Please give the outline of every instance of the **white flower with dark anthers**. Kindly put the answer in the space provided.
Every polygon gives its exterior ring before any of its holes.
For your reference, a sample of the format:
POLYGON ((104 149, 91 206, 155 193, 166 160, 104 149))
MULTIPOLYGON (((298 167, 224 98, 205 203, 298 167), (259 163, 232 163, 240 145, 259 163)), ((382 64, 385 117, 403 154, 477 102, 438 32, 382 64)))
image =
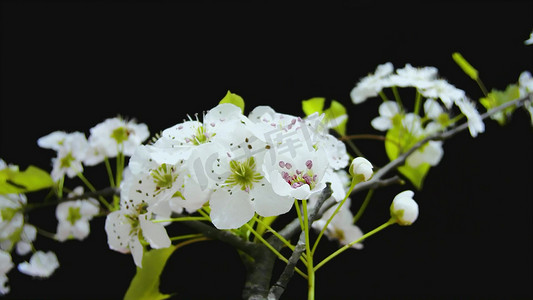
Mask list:
POLYGON ((50 277, 53 273, 59 266, 59 263, 57 257, 54 252, 50 251, 46 252, 40 251, 36 251, 32 256, 29 262, 23 262, 18 265, 18 270, 22 273, 35 277, 46 278, 50 277))
POLYGON ((29 253, 32 249, 32 243, 35 239, 37 234, 37 230, 34 225, 28 224, 24 224, 22 232, 20 234, 20 240, 17 242, 16 247, 16 252, 18 255, 23 256, 29 253))
POLYGON ((302 148, 295 157, 286 152, 273 155, 266 155, 263 167, 267 180, 272 184, 272 188, 278 195, 285 196, 301 200, 308 199, 313 194, 321 191, 325 186, 324 175, 328 166, 328 162, 325 151, 321 148, 309 150, 302 148))
POLYGON ((39 147, 47 149, 51 149, 57 151, 62 147, 66 139, 69 134, 63 131, 55 131, 53 132, 36 140, 39 147))
POLYGON ((419 90, 422 95, 427 98, 439 99, 442 101, 446 108, 450 109, 457 100, 465 98, 466 94, 463 90, 457 88, 443 79, 437 79, 430 82, 432 83, 429 87, 419 90))
POLYGON ((466 116, 469 130, 472 137, 477 137, 478 133, 483 133, 485 129, 485 126, 481 117, 475 106, 476 105, 465 97, 455 101, 455 104, 458 106, 462 113, 466 116))
MULTIPOLYGON (((324 233, 330 240, 338 240, 341 245, 346 245, 362 237, 363 233, 359 227, 353 224, 353 215, 349 208, 350 206, 350 197, 347 200, 339 210, 328 225, 324 233)), ((321 232, 329 219, 337 208, 337 206, 333 206, 326 211, 320 219, 315 221, 312 226, 316 231, 321 232)), ((362 243, 355 243, 351 248, 360 249, 364 248, 362 243)))
MULTIPOLYGON (((97 199, 89 198, 86 200, 76 200, 61 202, 56 208, 56 217, 58 220, 56 239, 63 242, 72 237, 79 240, 85 239, 88 235, 90 231, 90 226, 89 222, 99 211, 99 205, 97 199)), ((69 194, 69 197, 83 194, 83 187, 76 187, 73 192, 69 194)))
POLYGON ((20 239, 20 234, 23 230, 24 223, 23 208, 27 202, 27 197, 23 194, 4 194, 6 195, 0 195, 0 248, 3 250, 10 251, 13 247, 20 239))
POLYGON ((163 225, 159 223, 152 222, 152 213, 147 210, 147 206, 146 202, 136 203, 125 200, 121 202, 121 209, 113 212, 107 216, 105 224, 105 230, 107 234, 109 248, 122 253, 131 253, 134 261, 137 266, 142 267, 142 258, 144 250, 140 238, 142 238, 149 243, 151 247, 156 249, 169 247, 171 242, 163 225))
POLYGON ((91 128, 90 130, 89 143, 91 149, 88 159, 83 162, 87 165, 95 165, 103 161, 105 157, 116 157, 120 151, 127 156, 131 156, 137 146, 141 145, 149 136, 149 131, 147 125, 143 123, 138 124, 133 120, 125 120, 119 117, 109 118, 91 128))
POLYGON ((72 132, 66 136, 57 153, 57 157, 52 159, 52 163, 53 167, 51 172, 51 176, 54 181, 57 181, 66 174, 70 178, 72 178, 78 174, 83 172, 83 167, 82 163, 86 156, 89 147, 88 142, 84 134, 80 132, 72 132))
POLYGON ((361 180, 364 181, 368 181, 371 177, 373 174, 373 167, 371 163, 365 158, 361 157, 356 157, 352 162, 350 168, 350 173, 354 176, 362 176, 361 180))
POLYGON ((394 119, 396 116, 400 114, 401 110, 399 106, 396 102, 390 101, 386 101, 381 104, 380 105, 378 110, 380 115, 372 120, 371 124, 376 130, 385 131, 393 127, 394 119))
POLYGON ((443 154, 442 141, 429 141, 427 144, 417 150, 407 157, 406 161, 407 165, 417 168, 421 163, 428 163, 432 166, 436 166, 442 158, 443 154))
POLYGON ((390 207, 391 218, 393 218, 398 224, 403 225, 410 225, 415 222, 418 216, 419 212, 418 204, 413 200, 414 192, 410 190, 406 190, 396 195, 390 207))
POLYGON ((12 261, 12 259, 10 253, 2 250, 0 250, 0 295, 4 295, 8 293, 9 293, 10 289, 6 284, 7 284, 8 278, 6 274, 12 269, 14 265, 12 261))
POLYGON ((435 80, 438 72, 437 68, 433 67, 428 67, 416 68, 410 65, 411 64, 406 64, 404 68, 398 69, 396 70, 396 74, 391 75, 389 78, 391 86, 408 87, 415 87, 421 89, 427 88, 431 86, 433 80, 435 80))
POLYGON ((354 104, 358 104, 364 102, 366 99, 377 96, 378 94, 384 87, 389 86, 388 77, 394 70, 392 63, 388 62, 378 66, 373 74, 370 74, 360 80, 352 90, 350 94, 352 100, 354 104))

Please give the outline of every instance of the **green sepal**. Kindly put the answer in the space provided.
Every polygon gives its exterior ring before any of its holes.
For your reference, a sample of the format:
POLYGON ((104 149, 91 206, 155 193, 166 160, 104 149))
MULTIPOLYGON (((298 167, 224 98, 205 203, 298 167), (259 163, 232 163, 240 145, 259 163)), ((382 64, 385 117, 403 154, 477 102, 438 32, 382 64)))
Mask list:
MULTIPOLYGON (((480 103, 488 110, 499 106, 507 102, 518 99, 520 96, 520 92, 518 87, 516 84, 512 84, 507 86, 506 90, 502 91, 494 89, 485 97, 480 99, 480 103)), ((516 108, 516 106, 514 105, 507 108, 502 111, 492 115, 491 118, 497 121, 501 125, 505 125, 508 120, 516 108)))
POLYGON ((153 249, 149 251, 143 251, 142 268, 137 267, 136 274, 132 280, 128 289, 124 297, 124 300, 157 300, 166 299, 173 295, 169 294, 161 294, 159 290, 160 280, 160 276, 165 266, 167 261, 176 248, 175 246, 171 246, 171 247, 159 249, 153 249))
POLYGON ((244 109, 245 105, 244 101, 242 97, 236 94, 232 93, 228 90, 227 93, 222 100, 220 100, 219 104, 228 103, 229 103, 233 104, 237 106, 241 109, 241 113, 244 113, 244 109))
POLYGON ((0 170, 0 194, 11 194, 31 192, 46 188, 51 187, 54 183, 49 173, 37 167, 30 165, 25 171, 21 171, 16 168, 7 168, 0 170))
POLYGON ((455 52, 451 55, 453 59, 466 74, 475 81, 479 80, 478 79, 478 72, 460 53, 456 52, 455 52))
MULTIPOLYGON (((424 137, 415 137, 401 125, 401 121, 396 123, 398 124, 389 129, 386 135, 385 148, 387 155, 391 161, 399 157, 403 153, 404 153, 414 146, 414 145, 424 137)), ((423 182, 431 166, 427 163, 423 163, 416 167, 413 167, 406 164, 402 166, 398 167, 398 171, 410 181, 413 185, 413 186, 419 190, 423 188, 423 182)))

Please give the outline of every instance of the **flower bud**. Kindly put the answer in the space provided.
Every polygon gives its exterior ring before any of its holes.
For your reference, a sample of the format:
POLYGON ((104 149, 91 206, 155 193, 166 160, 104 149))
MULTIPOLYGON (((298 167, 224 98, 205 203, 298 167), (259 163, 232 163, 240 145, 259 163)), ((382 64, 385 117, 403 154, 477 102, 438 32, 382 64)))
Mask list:
POLYGON ((418 208, 418 204, 413 200, 414 192, 410 190, 405 190, 407 191, 402 192, 395 196, 391 205, 390 208, 391 217, 396 220, 398 224, 403 226, 410 225, 417 219, 419 210, 418 208))
POLYGON ((355 178, 355 176, 362 177, 363 181, 368 181, 371 177, 373 173, 373 167, 371 163, 366 159, 362 157, 356 157, 352 162, 350 168, 350 172, 355 178))

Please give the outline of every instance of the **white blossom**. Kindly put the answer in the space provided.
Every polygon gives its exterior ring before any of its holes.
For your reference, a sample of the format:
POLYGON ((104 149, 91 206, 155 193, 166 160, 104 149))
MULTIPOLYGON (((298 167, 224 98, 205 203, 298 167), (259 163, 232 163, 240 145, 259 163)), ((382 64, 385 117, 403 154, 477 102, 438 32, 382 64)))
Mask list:
POLYGON ((466 94, 463 90, 457 88, 443 79, 438 79, 431 81, 431 85, 426 88, 420 89, 420 93, 427 98, 440 99, 443 103, 447 109, 452 108, 453 103, 461 99, 465 98, 466 94))
POLYGON ((435 166, 439 163, 442 158, 444 152, 442 146, 442 141, 429 141, 428 143, 415 151, 407 157, 406 161, 407 165, 415 168, 419 166, 419 165, 423 163, 427 163, 431 165, 431 166, 435 166))
POLYGON ((459 108, 464 115, 466 116, 469 130, 472 137, 477 137, 478 133, 483 133, 485 129, 485 126, 481 117, 475 106, 476 105, 465 97, 456 100, 455 103, 459 108))
POLYGON ((406 64, 404 68, 396 70, 396 74, 391 75, 389 78, 391 86, 408 87, 415 87, 419 89, 429 88, 432 84, 432 81, 436 79, 437 74, 438 70, 434 67, 428 67, 416 68, 410 65, 411 64, 406 64))
POLYGON ((127 156, 131 156, 136 148, 149 137, 149 131, 147 125, 143 123, 138 124, 133 120, 125 120, 119 117, 109 118, 98 124, 90 129, 89 144, 91 148, 84 162, 87 165, 95 165, 103 161, 105 157, 116 157, 120 151, 127 156))
POLYGON ((3 250, 10 251, 20 239, 20 234, 23 230, 24 223, 23 208, 27 202, 27 197, 23 194, 4 194, 6 195, 0 195, 0 248, 3 250))
POLYGON ((68 133, 67 133, 63 131, 55 131, 53 132, 36 140, 39 147, 47 149, 51 149, 57 151, 62 147, 66 139, 67 139, 68 133))
POLYGON ((407 190, 400 193, 395 196, 390 207, 391 216, 398 224, 403 225, 410 225, 415 222, 418 216, 419 211, 418 204, 413 200, 414 192, 410 190, 407 190))
POLYGON ((57 151, 57 157, 52 159, 52 163, 53 167, 51 172, 51 176, 54 181, 57 181, 66 174, 70 178, 72 178, 78 174, 83 172, 83 167, 82 163, 86 156, 88 148, 89 148, 87 140, 84 134, 80 132, 73 132, 66 135, 61 145, 57 151))
POLYGON ((0 295, 4 295, 10 292, 10 287, 6 285, 8 280, 7 273, 14 267, 10 253, 2 250, 0 250, 0 295))
POLYGON ((44 278, 50 277, 55 270, 59 267, 59 263, 57 257, 54 253, 50 251, 46 252, 40 251, 36 251, 32 256, 29 262, 23 262, 18 265, 18 270, 22 273, 35 277, 39 277, 44 278))
MULTIPOLYGON (((338 240, 341 245, 346 245, 362 237, 363 233, 360 228, 353 223, 353 215, 349 208, 350 206, 350 200, 349 197, 328 225, 324 233, 330 240, 338 240)), ((325 226, 328 220, 336 210, 337 206, 333 206, 326 211, 320 219, 315 221, 312 226, 316 231, 320 232, 325 226)), ((363 249, 363 243, 356 243, 350 247, 357 249, 363 249)))
POLYGON ((381 104, 380 105, 378 110, 380 115, 372 120, 371 124, 376 130, 385 131, 393 127, 393 123, 394 119, 400 112, 400 107, 396 102, 392 101, 386 101, 381 104))
MULTIPOLYGON (((83 240, 88 236, 90 229, 89 221, 99 212, 99 208, 98 201, 92 197, 86 200, 75 200, 62 202, 56 206, 56 218, 58 219, 57 232, 55 236, 59 241, 66 241, 68 238, 72 237, 79 240, 83 240)), ((70 197, 83 194, 83 189, 82 186, 75 188, 73 192, 69 194, 70 197)))
POLYGON ((377 66, 376 71, 372 74, 370 74, 360 80, 352 90, 350 94, 352 100, 354 104, 359 104, 365 101, 366 99, 377 96, 378 94, 388 83, 386 78, 393 72, 394 68, 392 63, 388 62, 377 66))

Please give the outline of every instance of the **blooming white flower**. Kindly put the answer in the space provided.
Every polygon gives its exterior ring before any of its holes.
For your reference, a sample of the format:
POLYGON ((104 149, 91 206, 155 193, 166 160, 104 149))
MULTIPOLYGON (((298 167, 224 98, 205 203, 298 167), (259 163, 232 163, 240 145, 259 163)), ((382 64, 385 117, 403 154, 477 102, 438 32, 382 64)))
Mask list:
POLYGON ((325 150, 329 165, 333 170, 339 170, 346 167, 349 162, 349 156, 346 150, 346 145, 341 141, 332 135, 330 134, 325 134, 323 135, 317 135, 317 141, 316 145, 321 148, 325 150))
MULTIPOLYGON (((58 219, 57 232, 55 236, 59 241, 65 241, 72 236, 74 239, 83 240, 88 236, 90 229, 89 221, 99 212, 98 200, 91 198, 85 200, 80 200, 66 201, 59 204, 56 208, 56 218, 58 219)), ((75 188, 73 192, 69 194, 70 197, 83 194, 83 187, 80 186, 75 188)))
POLYGON ((4 295, 10 292, 10 288, 7 284, 8 278, 6 274, 14 267, 10 253, 2 250, 0 250, 0 295, 4 295))
POLYGON ((407 165, 417 168, 421 163, 428 163, 432 166, 436 166, 442 158, 444 152, 442 146, 442 141, 429 141, 428 143, 415 151, 407 157, 406 161, 407 165))
POLYGON ((18 265, 18 270, 22 273, 32 276, 37 277, 46 278, 52 275, 53 272, 59 267, 59 263, 57 257, 54 252, 50 251, 46 252, 40 251, 36 251, 32 256, 29 262, 23 262, 18 265))
POLYGON ((52 161, 53 167, 51 172, 51 176, 54 181, 57 181, 66 174, 70 179, 83 171, 83 167, 82 163, 87 153, 88 148, 89 148, 87 140, 84 134, 80 132, 73 132, 66 135, 61 145, 57 151, 57 157, 53 158, 52 161))
POLYGON ((428 67, 416 68, 410 65, 411 64, 406 64, 404 68, 396 70, 396 74, 391 75, 389 78, 391 86, 408 87, 415 87, 419 89, 429 88, 432 85, 432 81, 436 79, 437 74, 438 70, 434 67, 428 67))
MULTIPOLYGON (((127 168, 124 173, 125 178, 121 186, 121 198, 120 209, 112 212, 106 217, 105 225, 105 229, 108 239, 108 244, 111 249, 123 253, 131 253, 135 264, 142 268, 142 260, 144 249, 141 243, 141 238, 150 244, 151 247, 156 249, 169 247, 172 244, 164 227, 161 223, 156 223, 152 222, 154 218, 150 205, 153 200, 149 195, 139 193, 140 196, 135 198, 129 197, 136 191, 131 191, 132 181, 129 177, 133 176, 127 168)), ((168 208, 166 218, 172 212, 168 208)))
POLYGON ((466 97, 465 91, 457 88, 443 79, 436 79, 431 81, 431 85, 426 88, 420 89, 420 93, 427 98, 440 99, 447 109, 451 108, 454 102, 455 102, 466 97))
POLYGON ((352 176, 357 176, 361 177, 362 181, 368 181, 371 177, 373 174, 373 167, 371 163, 365 158, 361 157, 356 157, 352 162, 350 168, 350 172, 354 175, 352 176))
POLYGON ((418 216, 419 211, 418 204, 413 200, 414 192, 410 190, 406 190, 396 195, 393 200, 390 209, 391 217, 396 220, 398 224, 403 225, 410 225, 415 222, 418 216))
MULTIPOLYGON (((330 240, 334 239, 339 241, 340 245, 346 245, 362 237, 363 233, 360 228, 353 223, 353 215, 349 208, 350 206, 350 200, 349 197, 328 225, 324 233, 330 240)), ((320 219, 315 221, 312 226, 316 231, 320 232, 326 225, 327 221, 332 215, 338 206, 333 206, 326 211, 320 219)), ((350 247, 357 249, 363 249, 363 243, 356 243, 350 247)))
POLYGON ((143 123, 138 124, 133 120, 125 120, 119 117, 109 118, 98 124, 90 129, 89 144, 91 148, 86 159, 83 161, 87 165, 95 165, 103 161, 105 157, 116 157, 120 151, 127 156, 131 156, 136 148, 149 137, 149 131, 147 125, 143 123))
POLYGON ((388 62, 384 64, 378 65, 375 72, 366 76, 362 78, 352 90, 350 94, 352 100, 354 104, 358 104, 363 102, 368 98, 377 96, 382 89, 388 85, 387 77, 393 72, 394 68, 392 63, 388 62))
POLYGON ((400 107, 396 102, 392 101, 386 101, 381 104, 380 105, 378 110, 380 115, 372 120, 371 124, 376 130, 385 131, 393 127, 394 118, 400 113, 400 107))
POLYGON ((455 103, 466 117, 470 133, 472 137, 476 137, 479 133, 483 133, 485 129, 485 126, 481 117, 475 106, 476 105, 465 97, 456 100, 455 103))
POLYGON ((442 107, 440 105, 436 100, 429 98, 431 99, 426 99, 423 105, 425 114, 426 117, 432 119, 438 119, 444 111, 442 107))
POLYGON ((67 133, 63 131, 55 131, 53 132, 36 140, 39 147, 47 149, 51 149, 57 151, 62 147, 66 139, 67 139, 68 133, 67 133))

